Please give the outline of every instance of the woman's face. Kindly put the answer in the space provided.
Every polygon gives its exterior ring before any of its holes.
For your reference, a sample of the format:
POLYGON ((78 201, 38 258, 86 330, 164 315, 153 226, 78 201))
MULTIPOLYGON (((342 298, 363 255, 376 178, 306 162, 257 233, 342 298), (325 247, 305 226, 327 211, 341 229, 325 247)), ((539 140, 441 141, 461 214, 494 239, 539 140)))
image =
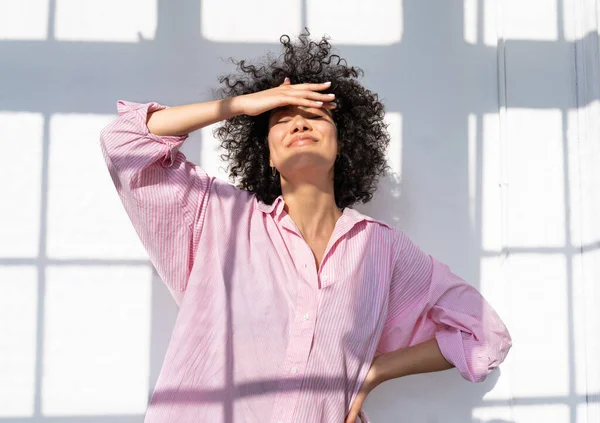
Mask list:
POLYGON ((330 173, 333 177, 333 167, 336 157, 340 150, 337 138, 337 129, 330 111, 323 108, 316 108, 300 106, 287 106, 272 110, 269 119, 269 126, 268 141, 270 152, 270 165, 275 167, 286 179, 294 178, 294 175, 305 176, 307 171, 315 175, 319 173, 330 173))

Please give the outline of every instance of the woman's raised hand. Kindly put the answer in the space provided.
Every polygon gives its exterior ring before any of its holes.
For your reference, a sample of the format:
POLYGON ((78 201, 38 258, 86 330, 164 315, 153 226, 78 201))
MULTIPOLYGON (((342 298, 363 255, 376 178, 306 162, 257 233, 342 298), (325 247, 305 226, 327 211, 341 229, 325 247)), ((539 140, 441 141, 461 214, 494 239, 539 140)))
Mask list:
POLYGON ((284 81, 280 86, 250 94, 242 95, 236 98, 239 109, 242 113, 252 116, 256 116, 269 110, 280 107, 291 105, 331 109, 335 108, 336 104, 331 102, 336 99, 333 94, 325 94, 318 92, 330 88, 331 82, 319 83, 313 83, 291 84, 289 78, 286 77, 284 81))

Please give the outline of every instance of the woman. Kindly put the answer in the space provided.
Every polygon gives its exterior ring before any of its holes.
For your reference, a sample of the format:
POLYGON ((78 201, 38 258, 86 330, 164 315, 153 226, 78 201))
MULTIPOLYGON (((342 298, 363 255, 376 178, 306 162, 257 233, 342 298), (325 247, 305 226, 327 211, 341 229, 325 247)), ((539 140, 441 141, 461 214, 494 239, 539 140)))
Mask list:
POLYGON ((126 210, 157 271, 181 307, 168 350, 146 417, 146 422, 340 422, 369 421, 361 409, 367 394, 382 382, 405 375, 456 368, 464 378, 477 383, 502 362, 511 346, 510 333, 480 293, 432 256, 422 251, 403 231, 351 209, 352 204, 370 201, 380 175, 387 170, 385 153, 389 140, 384 121, 384 108, 376 96, 356 82, 360 72, 332 53, 327 39, 312 42, 305 31, 295 44, 283 35, 283 55, 255 66, 239 61, 239 74, 221 78, 225 84, 219 100, 173 107, 150 103, 117 102, 119 117, 101 132, 101 145, 110 174, 126 210), (231 176, 241 178, 237 188, 212 177, 178 151, 190 132, 220 121, 225 123, 216 131, 231 163, 231 176))

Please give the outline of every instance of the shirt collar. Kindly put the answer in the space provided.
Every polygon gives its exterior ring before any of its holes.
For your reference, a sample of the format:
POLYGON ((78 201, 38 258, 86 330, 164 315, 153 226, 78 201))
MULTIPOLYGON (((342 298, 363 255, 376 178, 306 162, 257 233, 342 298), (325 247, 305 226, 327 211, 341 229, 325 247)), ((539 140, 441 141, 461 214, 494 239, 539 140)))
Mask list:
MULTIPOLYGON (((273 202, 271 205, 266 204, 259 200, 255 197, 257 204, 258 209, 267 214, 271 214, 275 209, 276 213, 275 215, 278 219, 280 217, 284 207, 285 202, 281 194, 273 202)), ((349 207, 345 207, 343 211, 343 217, 348 218, 352 223, 357 223, 363 220, 380 223, 390 228, 392 227, 385 222, 380 220, 375 219, 369 216, 363 214, 354 209, 349 207)))
POLYGON ((259 200, 255 196, 258 206, 257 206, 260 210, 266 214, 270 214, 276 208, 276 216, 280 215, 285 203, 281 194, 273 201, 271 205, 266 204, 259 200))

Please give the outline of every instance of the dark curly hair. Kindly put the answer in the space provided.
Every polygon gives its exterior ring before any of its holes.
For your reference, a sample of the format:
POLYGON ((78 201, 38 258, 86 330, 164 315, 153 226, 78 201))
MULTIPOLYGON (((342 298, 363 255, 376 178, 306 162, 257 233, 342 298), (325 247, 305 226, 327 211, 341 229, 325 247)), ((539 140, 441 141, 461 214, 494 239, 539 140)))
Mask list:
MULTIPOLYGON (((281 85, 287 75, 292 84, 330 82, 331 86, 322 93, 335 93, 337 107, 331 110, 338 132, 338 138, 342 143, 341 151, 334 164, 334 190, 336 205, 341 209, 359 202, 366 203, 372 199, 379 177, 390 169, 386 160, 386 153, 390 138, 384 120, 384 107, 377 95, 365 88, 356 79, 364 73, 360 68, 348 66, 346 60, 335 54, 330 53, 331 45, 328 41, 329 37, 325 36, 318 42, 310 40, 310 32, 306 28, 298 37, 298 43, 292 43, 288 35, 281 36, 280 41, 285 51, 276 59, 270 53, 256 64, 230 59, 238 68, 239 73, 220 77, 219 82, 226 84, 216 92, 219 97, 225 98, 254 93, 281 85)), ((238 188, 255 193, 257 198, 267 204, 271 204, 281 193, 280 175, 273 176, 269 163, 270 152, 267 140, 270 111, 257 116, 239 115, 226 120, 215 131, 215 136, 221 140, 221 148, 228 151, 220 157, 230 164, 230 178, 240 178, 238 188)))

